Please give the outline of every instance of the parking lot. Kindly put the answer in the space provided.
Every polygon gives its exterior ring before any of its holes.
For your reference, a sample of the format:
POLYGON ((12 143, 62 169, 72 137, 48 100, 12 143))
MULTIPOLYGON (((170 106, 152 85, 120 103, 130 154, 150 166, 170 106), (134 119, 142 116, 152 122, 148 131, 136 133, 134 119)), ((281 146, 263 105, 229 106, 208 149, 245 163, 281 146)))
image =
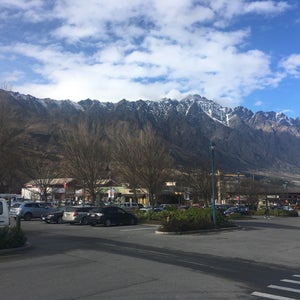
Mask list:
MULTIPOLYGON (((0 286, 5 299, 155 299, 257 299, 261 293, 275 293, 269 291, 268 284, 277 285, 282 278, 289 278, 300 273, 298 260, 300 244, 299 240, 300 218, 274 218, 268 221, 260 217, 237 222, 242 228, 238 230, 184 235, 155 235, 156 226, 150 225, 98 227, 63 224, 47 224, 38 220, 20 223, 28 238, 31 246, 25 250, 0 255, 0 268, 5 272, 5 277, 0 286), (14 282, 19 282, 15 287, 14 282)), ((291 292, 275 290, 278 296, 291 292)), ((293 299, 298 299, 293 291, 293 299)))

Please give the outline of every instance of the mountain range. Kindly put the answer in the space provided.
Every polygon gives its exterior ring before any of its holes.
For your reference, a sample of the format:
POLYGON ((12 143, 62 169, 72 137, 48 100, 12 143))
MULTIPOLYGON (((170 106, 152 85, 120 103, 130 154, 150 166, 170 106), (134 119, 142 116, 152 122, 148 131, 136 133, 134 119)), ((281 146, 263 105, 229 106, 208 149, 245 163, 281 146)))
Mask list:
POLYGON ((16 92, 0 90, 0 103, 8 104, 15 116, 15 125, 25 129, 22 147, 34 147, 50 141, 55 150, 55 132, 61 126, 65 126, 66 121, 79 119, 84 115, 103 124, 111 124, 123 121, 140 127, 149 122, 163 141, 173 158, 178 168, 196 167, 198 163, 211 161, 210 142, 215 143, 214 158, 216 167, 224 172, 244 172, 258 174, 274 175, 279 177, 300 178, 300 157, 298 152, 300 148, 300 118, 292 119, 281 113, 259 111, 255 113, 242 106, 231 108, 223 107, 215 102, 198 95, 190 95, 181 100, 162 99, 158 101, 146 101, 142 100, 132 101, 122 100, 116 103, 88 99, 77 102, 66 100, 40 99, 30 95, 24 95, 16 92))

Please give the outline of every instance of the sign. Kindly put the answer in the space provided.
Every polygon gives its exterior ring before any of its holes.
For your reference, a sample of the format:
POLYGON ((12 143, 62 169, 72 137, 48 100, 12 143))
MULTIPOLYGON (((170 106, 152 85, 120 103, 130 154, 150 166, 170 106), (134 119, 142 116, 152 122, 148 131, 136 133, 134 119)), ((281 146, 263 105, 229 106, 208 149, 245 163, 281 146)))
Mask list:
POLYGON ((115 195, 115 191, 112 187, 108 192, 108 197, 113 199, 115 195))

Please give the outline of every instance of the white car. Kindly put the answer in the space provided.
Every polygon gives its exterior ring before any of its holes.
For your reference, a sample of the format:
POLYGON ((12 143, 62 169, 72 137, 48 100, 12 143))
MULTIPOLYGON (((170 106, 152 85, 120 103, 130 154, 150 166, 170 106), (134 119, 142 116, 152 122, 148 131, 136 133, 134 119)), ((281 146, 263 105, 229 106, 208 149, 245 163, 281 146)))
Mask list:
POLYGON ((124 203, 120 203, 118 206, 123 209, 127 211, 134 211, 139 209, 139 207, 138 203, 134 202, 122 202, 124 203))
POLYGON ((0 198, 0 227, 4 226, 8 226, 10 223, 9 212, 7 203, 6 199, 2 198, 0 198))
POLYGON ((291 206, 287 205, 283 206, 282 205, 282 209, 288 211, 293 211, 294 210, 291 206))

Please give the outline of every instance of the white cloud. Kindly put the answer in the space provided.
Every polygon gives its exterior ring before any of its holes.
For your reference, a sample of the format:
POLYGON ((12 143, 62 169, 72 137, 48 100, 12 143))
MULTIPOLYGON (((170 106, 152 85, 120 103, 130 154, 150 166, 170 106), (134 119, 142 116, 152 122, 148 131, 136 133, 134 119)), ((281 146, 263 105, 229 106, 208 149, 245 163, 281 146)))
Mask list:
MULTIPOLYGON (((28 72, 26 82, 19 77, 25 72, 24 66, 15 65, 11 70, 11 74, 16 74, 13 86, 21 92, 34 94, 39 97, 46 97, 77 100, 88 98, 96 98, 100 100, 117 101, 123 98, 131 100, 140 99, 158 99, 165 96, 173 98, 183 96, 189 93, 198 93, 208 98, 217 100, 229 106, 238 105, 243 97, 256 89, 271 85, 275 86, 282 78, 283 74, 273 73, 270 68, 271 58, 260 50, 244 48, 251 33, 249 28, 239 28, 228 30, 226 26, 236 17, 249 13, 265 14, 281 12, 289 8, 285 1, 270 1, 218 0, 212 1, 204 0, 195 2, 191 0, 133 0, 129 1, 109 0, 91 0, 87 2, 80 0, 63 0, 52 2, 53 7, 37 0, 28 1, 28 8, 23 6, 24 1, 5 1, 0 4, 0 9, 9 7, 17 13, 23 13, 23 19, 28 23, 38 23, 35 31, 26 32, 27 42, 12 41, 11 45, 0 46, 0 61, 4 57, 17 61, 30 59, 31 68, 28 72), (44 29, 38 43, 36 38, 40 31, 44 29)), ((291 74, 293 69, 286 60, 284 64, 291 74)), ((5 79, 5 73, 0 71, 0 78, 5 79)))
POLYGON ((300 78, 300 54, 293 54, 288 57, 284 59, 280 62, 280 66, 284 69, 287 74, 291 75, 297 78, 300 78))
POLYGON ((251 13, 249 12, 260 13, 270 13, 275 14, 283 12, 291 7, 290 6, 290 5, 284 1, 254 1, 245 5, 245 13, 251 13))

